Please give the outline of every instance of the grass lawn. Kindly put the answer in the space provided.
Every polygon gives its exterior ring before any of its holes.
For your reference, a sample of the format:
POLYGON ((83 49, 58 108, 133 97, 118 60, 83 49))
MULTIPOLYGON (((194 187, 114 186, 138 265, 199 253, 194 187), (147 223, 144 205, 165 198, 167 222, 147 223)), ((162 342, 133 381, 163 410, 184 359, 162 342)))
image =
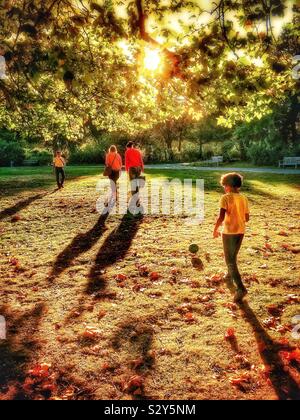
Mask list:
POLYGON ((300 313, 299 279, 300 175, 247 174, 244 189, 251 203, 251 220, 240 256, 240 267, 249 292, 248 300, 240 306, 233 305, 232 293, 219 276, 225 272, 221 241, 212 239, 213 224, 218 212, 218 204, 222 191, 219 185, 220 172, 148 170, 148 178, 203 178, 205 182, 205 221, 199 226, 188 226, 182 216, 148 216, 132 219, 113 215, 105 220, 94 211, 97 198, 96 183, 101 176, 101 167, 68 167, 67 172, 68 180, 64 191, 53 192, 55 184, 50 168, 26 168, 0 169, 0 315, 5 316, 8 326, 7 341, 0 341, 0 399, 141 399, 300 399, 300 342, 292 338, 292 319, 300 313), (188 249, 192 242, 200 246, 199 257, 204 261, 204 271, 194 269, 188 249), (156 280, 142 274, 142 270, 160 274, 156 280), (226 340, 225 335, 233 327, 234 338, 226 340))

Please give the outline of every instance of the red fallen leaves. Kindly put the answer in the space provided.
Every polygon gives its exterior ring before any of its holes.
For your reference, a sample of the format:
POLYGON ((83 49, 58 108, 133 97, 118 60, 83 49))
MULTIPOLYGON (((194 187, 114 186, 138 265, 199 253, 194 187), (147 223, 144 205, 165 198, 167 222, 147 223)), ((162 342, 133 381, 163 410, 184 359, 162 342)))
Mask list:
POLYGON ((235 330, 234 328, 229 328, 226 333, 225 336, 225 340, 230 341, 236 339, 235 330))
POLYGON ((126 385, 125 384, 124 391, 136 396, 142 395, 143 394, 144 384, 145 379, 141 376, 136 375, 132 377, 131 377, 126 385))
POLYGON ((45 378, 49 377, 49 371, 51 367, 51 364, 42 363, 44 364, 39 364, 35 366, 30 370, 28 372, 29 375, 36 378, 45 378))
POLYGON ((266 243, 264 246, 265 249, 271 252, 273 252, 273 249, 271 244, 270 243, 266 243))
POLYGON ((177 310, 183 317, 186 322, 190 322, 191 323, 196 321, 196 320, 192 312, 192 306, 190 303, 186 303, 181 305, 177 308, 177 310))
POLYGON ((90 340, 94 340, 98 338, 101 334, 101 331, 95 327, 91 326, 86 326, 85 330, 84 331, 81 335, 83 338, 90 340))
POLYGON ((191 260, 193 267, 200 271, 204 270, 204 265, 201 259, 197 257, 193 257, 191 260))
POLYGON ((213 283, 218 284, 222 282, 223 280, 223 278, 221 274, 214 274, 216 275, 212 275, 209 280, 213 283))
POLYGON ((300 349, 296 349, 296 350, 289 352, 280 352, 280 354, 285 361, 289 363, 296 361, 296 362, 300 363, 300 349))
POLYGON ((11 219, 11 222, 14 223, 18 222, 22 220, 21 216, 18 214, 14 215, 11 219))
POLYGON ((143 265, 142 266, 138 266, 139 274, 143 277, 147 277, 149 275, 150 271, 147 266, 143 265))
POLYGON ((11 266, 13 266, 17 268, 21 267, 20 266, 20 263, 18 259, 16 258, 11 258, 9 262, 11 266))
POLYGON ((184 317, 185 321, 190 323, 195 322, 196 319, 195 318, 193 314, 194 313, 189 312, 185 314, 184 313, 184 317))
POLYGON ((123 274, 119 274, 116 276, 116 280, 119 282, 123 282, 127 280, 127 276, 123 274))
POLYGON ((284 307, 282 305, 272 304, 267 307, 268 313, 274 317, 280 317, 282 314, 284 310, 284 307))
POLYGON ((289 236, 288 233, 282 230, 283 231, 278 232, 278 235, 281 236, 288 237, 289 236))
POLYGON ((107 315, 107 312, 103 310, 101 310, 100 312, 99 310, 98 317, 99 320, 103 318, 107 315))
POLYGON ((172 276, 176 276, 182 274, 181 270, 177 268, 172 268, 171 272, 172 276))
POLYGON ((150 280, 155 281, 159 280, 160 278, 160 274, 156 272, 152 272, 150 275, 150 280))
POLYGON ((252 283, 260 284, 259 280, 258 279, 256 274, 252 274, 254 275, 246 275, 244 276, 244 280, 249 283, 254 282, 252 283))
POLYGON ((249 373, 245 373, 238 377, 233 377, 229 378, 229 380, 230 384, 242 390, 243 391, 245 391, 246 386, 250 384, 251 382, 251 377, 249 373))
POLYGON ((43 363, 35 365, 32 369, 28 371, 28 376, 25 380, 23 386, 24 391, 29 394, 33 392, 37 392, 37 391, 50 393, 51 394, 57 391, 57 387, 54 373, 51 374, 51 364, 43 363))
POLYGON ((284 250, 292 252, 294 254, 299 254, 300 252, 300 247, 296 247, 290 244, 282 244, 281 246, 284 250))
POLYGON ((300 297, 296 295, 292 294, 288 295, 287 298, 286 303, 289 304, 296 303, 300 303, 300 297))

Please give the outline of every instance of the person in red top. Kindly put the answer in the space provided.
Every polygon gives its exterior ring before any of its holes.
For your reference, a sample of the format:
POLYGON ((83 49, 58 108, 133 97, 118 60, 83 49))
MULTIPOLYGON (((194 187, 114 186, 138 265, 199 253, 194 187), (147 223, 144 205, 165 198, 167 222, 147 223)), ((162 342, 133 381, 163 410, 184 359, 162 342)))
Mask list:
POLYGON ((129 174, 129 178, 132 184, 132 195, 133 195, 139 192, 139 188, 134 181, 138 179, 141 175, 144 170, 144 166, 143 157, 141 151, 134 147, 134 143, 130 141, 127 145, 127 149, 125 155, 125 164, 126 170, 129 174))
POLYGON ((111 171, 110 175, 108 176, 111 182, 111 190, 112 194, 111 196, 111 200, 107 200, 106 205, 107 207, 109 203, 109 201, 113 200, 114 201, 118 199, 118 187, 117 183, 120 177, 122 168, 122 158, 118 152, 116 146, 111 146, 108 153, 107 153, 105 161, 106 167, 110 167, 111 171))

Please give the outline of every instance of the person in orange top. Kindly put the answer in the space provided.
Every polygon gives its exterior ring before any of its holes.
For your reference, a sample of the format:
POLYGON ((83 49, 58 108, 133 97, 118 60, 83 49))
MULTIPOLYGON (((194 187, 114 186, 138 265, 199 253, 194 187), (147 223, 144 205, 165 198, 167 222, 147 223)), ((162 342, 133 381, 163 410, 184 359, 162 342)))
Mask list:
POLYGON ((58 188, 59 189, 64 188, 65 176, 65 172, 64 168, 66 163, 60 151, 57 151, 54 158, 53 163, 54 169, 55 167, 56 180, 58 188))
MULTIPOLYGON (((125 155, 125 163, 126 171, 128 172, 130 181, 131 181, 132 185, 134 185, 133 181, 137 180, 141 175, 141 174, 144 170, 144 166, 143 157, 141 151, 134 147, 134 143, 130 141, 127 145, 127 149, 125 155)), ((135 186, 133 187, 132 188, 132 195, 138 193, 139 189, 139 188, 135 186)))
POLYGON ((248 199, 243 195, 240 192, 243 182, 243 178, 240 174, 234 173, 225 174, 221 179, 221 184, 224 188, 226 194, 222 196, 220 203, 220 214, 215 226, 214 233, 214 238, 218 238, 220 236, 219 229, 224 222, 223 233, 222 237, 223 241, 224 253, 226 262, 228 269, 228 274, 226 278, 235 282, 237 287, 237 291, 235 295, 235 302, 241 302, 247 294, 247 291, 242 281, 237 264, 237 258, 244 238, 246 227, 246 223, 250 220, 248 199))
POLYGON ((114 146, 111 146, 108 153, 107 153, 105 161, 106 167, 110 168, 111 170, 110 174, 108 176, 111 181, 112 198, 117 199, 117 183, 120 177, 122 168, 122 158, 118 152, 117 147, 113 145, 114 146))

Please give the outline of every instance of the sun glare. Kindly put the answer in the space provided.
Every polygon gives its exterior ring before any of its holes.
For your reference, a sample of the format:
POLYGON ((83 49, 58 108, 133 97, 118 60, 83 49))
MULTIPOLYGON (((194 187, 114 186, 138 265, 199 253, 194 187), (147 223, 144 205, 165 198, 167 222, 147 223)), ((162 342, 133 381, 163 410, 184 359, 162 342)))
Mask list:
POLYGON ((161 63, 161 59, 160 50, 156 49, 146 49, 144 55, 144 66, 146 70, 151 71, 157 71, 161 63))

